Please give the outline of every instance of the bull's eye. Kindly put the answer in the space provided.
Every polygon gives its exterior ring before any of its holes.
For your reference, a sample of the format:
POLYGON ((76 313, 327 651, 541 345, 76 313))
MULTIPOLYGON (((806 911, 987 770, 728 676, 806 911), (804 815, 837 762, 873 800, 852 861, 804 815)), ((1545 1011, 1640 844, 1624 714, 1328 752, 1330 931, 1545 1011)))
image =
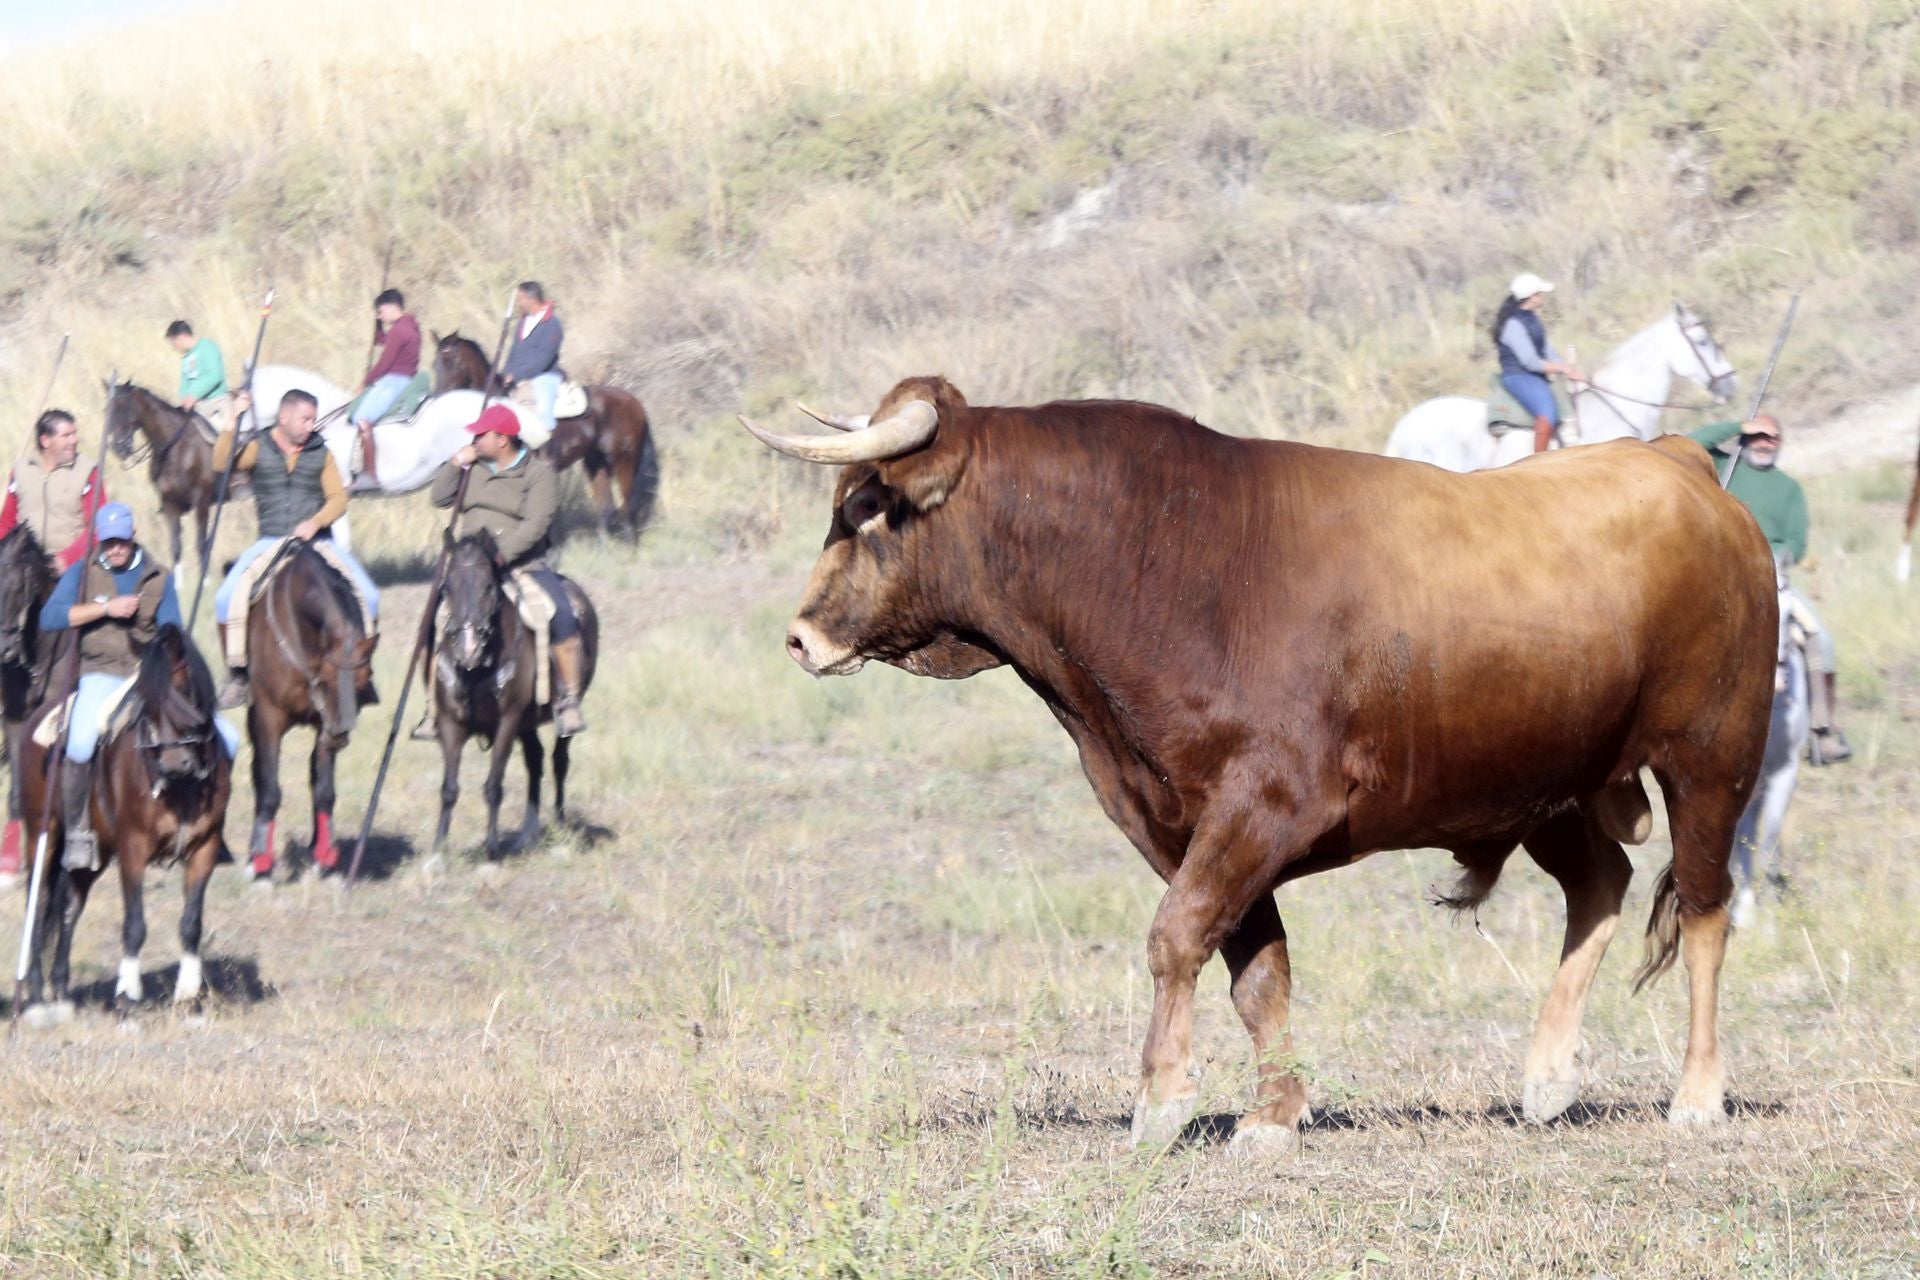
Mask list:
POLYGON ((874 485, 865 485, 848 496, 843 505, 843 511, 848 523, 856 529, 861 528, 885 512, 886 506, 881 492, 874 485))

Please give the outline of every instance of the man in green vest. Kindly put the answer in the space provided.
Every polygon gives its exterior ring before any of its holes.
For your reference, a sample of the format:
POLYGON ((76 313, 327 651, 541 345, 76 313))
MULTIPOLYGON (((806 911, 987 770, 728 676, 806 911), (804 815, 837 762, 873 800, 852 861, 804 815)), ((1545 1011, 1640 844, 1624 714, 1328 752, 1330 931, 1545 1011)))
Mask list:
POLYGON ((172 322, 166 332, 167 340, 181 356, 181 374, 179 388, 180 408, 201 414, 217 433, 227 428, 231 421, 232 399, 224 373, 224 364, 217 345, 207 338, 196 338, 190 323, 183 319, 172 322))
MULTIPOLYGON (((258 527, 258 539, 239 555, 218 590, 214 601, 217 624, 231 676, 219 695, 222 710, 245 706, 249 700, 245 625, 233 625, 236 600, 243 583, 250 591, 252 567, 289 537, 309 543, 321 538, 347 510, 348 496, 336 463, 315 428, 318 401, 312 394, 295 388, 282 396, 274 425, 243 446, 233 465, 235 472, 250 472, 258 527)), ((378 591, 363 567, 338 543, 327 548, 326 558, 345 573, 365 607, 369 622, 377 615, 378 591)), ((235 446, 235 432, 229 429, 214 444, 213 471, 222 472, 235 446)))
MULTIPOLYGON (((1790 567, 1804 558, 1808 548, 1809 521, 1807 501, 1800 483, 1777 466, 1782 440, 1781 426, 1772 416, 1763 414, 1745 422, 1719 422, 1690 432, 1690 437, 1707 448, 1723 476, 1737 449, 1740 457, 1727 490, 1748 506, 1774 550, 1777 560, 1790 567)), ((1814 735, 1810 760, 1817 765, 1840 763, 1851 757, 1851 749, 1837 722, 1836 655, 1833 637, 1805 597, 1789 587, 1789 595, 1811 638, 1807 646, 1810 694, 1810 717, 1814 735)))

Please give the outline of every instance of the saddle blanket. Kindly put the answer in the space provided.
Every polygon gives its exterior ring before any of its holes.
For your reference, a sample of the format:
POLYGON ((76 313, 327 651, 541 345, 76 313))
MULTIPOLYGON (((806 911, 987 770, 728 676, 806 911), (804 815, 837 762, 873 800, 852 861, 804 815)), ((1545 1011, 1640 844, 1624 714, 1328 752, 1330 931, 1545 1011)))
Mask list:
MULTIPOLYGON (((100 742, 103 746, 124 727, 129 716, 121 716, 122 711, 132 712, 127 700, 137 681, 137 676, 128 676, 100 705, 97 721, 100 742)), ((57 708, 44 712, 32 731, 32 740, 44 749, 53 749, 59 742, 76 695, 70 694, 57 708)))
MULTIPOLYGON (((280 554, 289 539, 282 539, 273 548, 260 556, 244 571, 229 607, 229 617, 225 634, 228 664, 235 667, 247 665, 247 619, 252 605, 258 602, 290 558, 280 554)), ((340 558, 343 552, 328 539, 320 539, 310 544, 347 585, 348 592, 359 606, 364 635, 371 636, 377 632, 375 620, 367 603, 354 588, 354 579, 345 569, 340 558)))

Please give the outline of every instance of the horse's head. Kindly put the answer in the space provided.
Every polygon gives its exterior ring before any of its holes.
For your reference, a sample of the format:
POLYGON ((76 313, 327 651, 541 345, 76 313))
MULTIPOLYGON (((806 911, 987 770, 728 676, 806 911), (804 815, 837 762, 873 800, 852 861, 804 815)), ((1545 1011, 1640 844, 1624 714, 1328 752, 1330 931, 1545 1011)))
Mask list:
POLYGON ((35 659, 29 645, 35 617, 51 586, 52 574, 47 555, 37 538, 25 524, 19 524, 0 541, 0 663, 27 665, 35 659))
POLYGON ((435 354, 432 368, 435 393, 465 389, 482 389, 489 363, 476 342, 462 335, 457 330, 444 335, 434 334, 435 354))
POLYGON ((109 448, 124 461, 131 459, 136 447, 136 436, 140 423, 140 393, 131 382, 113 383, 109 380, 106 416, 106 437, 109 448))
POLYGON ((484 531, 462 538, 451 546, 442 596, 446 615, 441 642, 442 652, 450 656, 459 669, 470 673, 481 668, 493 649, 502 594, 501 573, 497 549, 490 533, 484 531))
POLYGON ((204 782, 215 773, 220 745, 214 722, 216 704, 212 677, 200 655, 177 626, 169 624, 161 627, 154 641, 143 651, 135 685, 139 708, 134 730, 136 747, 152 778, 155 793, 204 782))
POLYGON ((1717 404, 1725 404, 1737 391, 1737 372, 1713 335, 1707 322, 1676 300, 1672 312, 1671 337, 1668 344, 1668 364, 1672 373, 1692 381, 1707 391, 1717 404))

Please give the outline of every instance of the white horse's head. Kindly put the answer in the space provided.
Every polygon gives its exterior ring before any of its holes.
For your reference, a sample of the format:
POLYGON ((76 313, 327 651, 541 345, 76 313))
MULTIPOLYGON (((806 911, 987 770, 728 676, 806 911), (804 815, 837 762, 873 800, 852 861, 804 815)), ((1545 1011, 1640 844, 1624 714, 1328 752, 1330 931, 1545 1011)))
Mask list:
POLYGON ((1661 327, 1668 367, 1672 374, 1685 378, 1700 386, 1712 396, 1716 404, 1724 404, 1732 398, 1737 388, 1737 374, 1706 322, 1677 300, 1669 317, 1661 327))

